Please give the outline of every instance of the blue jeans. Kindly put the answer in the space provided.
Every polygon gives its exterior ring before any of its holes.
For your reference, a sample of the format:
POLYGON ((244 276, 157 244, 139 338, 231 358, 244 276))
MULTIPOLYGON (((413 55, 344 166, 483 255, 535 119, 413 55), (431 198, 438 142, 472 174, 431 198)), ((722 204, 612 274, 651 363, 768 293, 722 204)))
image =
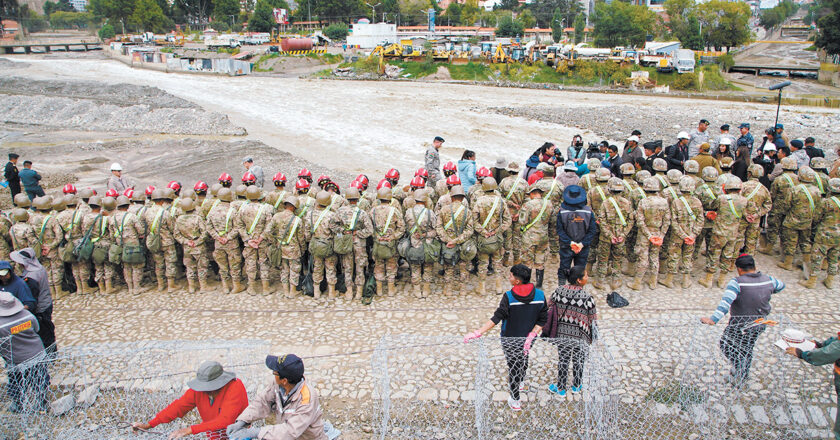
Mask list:
POLYGON ((590 251, 590 246, 586 246, 577 254, 574 253, 569 246, 561 242, 559 254, 560 260, 558 271, 558 285, 562 285, 566 283, 566 279, 569 271, 573 262, 575 266, 580 265, 585 265, 590 251))

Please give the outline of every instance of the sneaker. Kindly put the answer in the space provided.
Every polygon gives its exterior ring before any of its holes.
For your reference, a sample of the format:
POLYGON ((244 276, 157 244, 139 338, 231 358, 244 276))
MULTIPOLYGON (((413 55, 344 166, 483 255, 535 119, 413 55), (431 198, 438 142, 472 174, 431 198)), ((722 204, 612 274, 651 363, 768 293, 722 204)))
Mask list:
POLYGON ((521 406, 519 400, 514 400, 510 395, 507 401, 507 402, 510 408, 514 411, 519 411, 521 410, 521 406))
POLYGON ((566 395, 566 390, 564 389, 558 389, 558 388, 557 384, 549 384, 548 388, 550 392, 561 397, 565 397, 566 395))
POLYGON ((529 388, 529 386, 525 384, 525 382, 524 381, 519 384, 519 391, 522 392, 527 391, 529 388))
POLYGON ((576 386, 578 387, 572 386, 571 389, 572 394, 577 394, 581 392, 582 388, 582 386, 576 386))

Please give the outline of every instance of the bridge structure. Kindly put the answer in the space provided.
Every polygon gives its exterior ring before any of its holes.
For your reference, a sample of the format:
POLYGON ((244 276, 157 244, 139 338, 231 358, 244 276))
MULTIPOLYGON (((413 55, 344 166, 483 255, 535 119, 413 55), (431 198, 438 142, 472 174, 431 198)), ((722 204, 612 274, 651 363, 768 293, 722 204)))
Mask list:
POLYGON ((739 63, 734 65, 730 69, 730 71, 748 72, 752 72, 759 76, 762 71, 782 71, 787 72, 788 76, 790 76, 792 72, 808 72, 819 73, 819 66, 813 66, 767 65, 762 65, 747 63, 739 63))
POLYGON ((102 49, 102 42, 97 39, 51 39, 47 40, 15 41, 0 42, 0 52, 7 54, 23 53, 28 54, 35 52, 40 53, 48 53, 55 50, 60 51, 86 51, 102 49))

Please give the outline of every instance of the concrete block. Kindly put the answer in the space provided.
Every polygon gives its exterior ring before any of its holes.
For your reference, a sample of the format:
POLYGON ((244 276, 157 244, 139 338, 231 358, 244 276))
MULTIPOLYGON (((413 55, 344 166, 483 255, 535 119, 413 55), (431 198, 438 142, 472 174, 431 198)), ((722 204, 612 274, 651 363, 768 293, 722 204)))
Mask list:
POLYGON ((801 406, 795 405, 791 405, 790 410, 789 410, 794 423, 802 425, 808 425, 809 423, 808 419, 804 410, 801 406))
POLYGON ((73 409, 76 403, 74 396, 71 394, 69 394, 55 401, 53 401, 50 405, 54 416, 59 416, 64 415, 73 409))
POLYGON ((824 416, 824 414, 821 408, 812 404, 811 406, 808 406, 808 411, 811 420, 813 424, 819 427, 824 427, 828 426, 828 423, 824 416))
POLYGON ((765 410, 762 406, 750 406, 750 412, 754 420, 759 423, 765 424, 769 424, 770 420, 765 410))
POLYGON ((748 422, 747 414, 744 408, 740 405, 733 405, 731 408, 733 416, 738 424, 744 424, 748 422))
POLYGON ((791 422, 785 411, 782 407, 774 407, 771 411, 775 419, 776 424, 782 426, 789 425, 791 422))
POLYGON ((88 408, 94 404, 97 398, 100 393, 99 385, 91 385, 84 389, 79 395, 77 402, 78 406, 82 408, 88 408))

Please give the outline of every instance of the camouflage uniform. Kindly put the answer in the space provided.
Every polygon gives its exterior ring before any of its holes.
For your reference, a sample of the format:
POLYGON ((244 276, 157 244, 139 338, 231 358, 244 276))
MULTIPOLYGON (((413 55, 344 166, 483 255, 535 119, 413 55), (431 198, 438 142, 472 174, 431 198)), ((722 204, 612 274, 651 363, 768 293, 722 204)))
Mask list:
MULTIPOLYGON (((85 231, 91 229, 90 239, 94 246, 103 249, 107 255, 111 242, 110 237, 110 223, 114 218, 101 211, 100 213, 90 213, 85 216, 82 222, 82 229, 85 231), (97 219, 101 213, 101 218, 97 219)), ((100 293, 106 293, 106 283, 110 284, 115 271, 114 265, 109 262, 106 254, 105 262, 100 263, 90 260, 94 269, 94 279, 100 286, 100 293)), ((81 281, 86 283, 86 278, 81 281)))
POLYGON ((34 248, 38 241, 38 237, 33 226, 27 222, 29 221, 16 221, 9 229, 9 235, 11 239, 12 247, 13 251, 18 251, 28 247, 34 248))
POLYGON ((523 246, 522 263, 533 269, 544 270, 546 258, 546 251, 548 247, 549 237, 552 230, 556 235, 556 215, 553 215, 555 208, 550 199, 539 198, 529 199, 523 206, 519 213, 518 226, 522 233, 522 242, 523 246))
MULTIPOLYGON (((659 237, 663 239, 663 245, 666 233, 670 227, 671 219, 670 208, 667 201, 655 191, 646 191, 647 197, 639 202, 635 215, 638 232, 634 251, 639 258, 632 288, 636 287, 640 288, 642 280, 646 272, 650 275, 649 286, 655 289, 659 265, 659 254, 661 250, 661 246, 654 245, 650 240, 651 237, 659 237)), ((646 180, 645 184, 646 188, 648 184, 646 180)))
POLYGON ((819 190, 815 185, 800 183, 791 195, 789 208, 782 224, 782 247, 784 258, 791 257, 795 254, 798 245, 803 256, 811 254, 811 227, 816 213, 816 209, 820 207, 821 199, 819 190))
MULTIPOLYGON (((607 181, 597 181, 587 192, 587 203, 596 215, 596 218, 600 220, 600 217, 597 217, 597 213, 600 209, 602 205, 610 197, 607 185, 607 181)), ((587 257, 587 265, 591 268, 596 261, 598 254, 600 239, 600 233, 594 237, 590 245, 590 249, 595 250, 594 252, 590 251, 587 257)))
POLYGON ((334 234, 353 234, 353 248, 349 253, 339 256, 348 290, 348 298, 353 296, 352 289, 354 285, 358 291, 357 295, 361 298, 361 290, 365 282, 365 269, 368 263, 368 258, 366 244, 367 240, 373 233, 373 225, 369 214, 359 206, 360 201, 355 205, 349 204, 340 208, 333 217, 331 228, 334 234))
POLYGON ((296 214, 299 218, 304 219, 308 216, 309 212, 313 209, 316 204, 315 199, 306 195, 298 196, 299 205, 296 210, 296 214))
MULTIPOLYGON (((392 199, 396 203, 380 204, 372 209, 371 216, 374 228, 374 232, 373 236, 375 241, 384 242, 390 242, 390 244, 395 246, 400 237, 405 233, 405 224, 399 203, 392 199)), ((374 256, 374 275, 379 284, 387 279, 390 289, 395 281, 397 269, 398 257, 395 252, 394 257, 384 260, 379 259, 374 256)), ((396 292, 390 291, 392 295, 396 292)))
MULTIPOLYGON (((501 241, 502 246, 493 254, 478 252, 479 269, 485 268, 487 277, 494 275, 488 267, 488 263, 492 265, 494 271, 503 276, 501 261, 503 253, 504 234, 511 228, 511 217, 507 209, 505 200, 495 191, 482 191, 484 195, 478 198, 472 208, 473 224, 476 240, 480 240, 484 237, 495 236, 501 241)), ((496 290, 501 290, 501 279, 497 278, 496 290)), ((484 285, 483 280, 479 284, 484 285)), ((479 278, 483 274, 479 273, 479 278)))
MULTIPOLYGON (((546 199, 550 202, 552 209, 550 213, 550 217, 556 219, 562 203, 562 196, 565 188, 561 182, 553 177, 547 177, 535 182, 531 187, 542 189, 542 198, 546 199)), ((559 255, 559 237, 558 239, 556 228, 553 227, 548 230, 549 249, 553 255, 559 255)), ((593 185, 595 184, 593 179, 593 185)))
POLYGON ((612 239, 619 238, 625 239, 635 224, 635 213, 632 202, 627 199, 620 193, 614 193, 608 197, 606 201, 600 205, 596 215, 600 230, 600 238, 596 249, 598 265, 596 270, 597 278, 604 283, 609 279, 609 284, 618 288, 618 272, 625 254, 626 243, 622 242, 614 244, 612 239))
POLYGON ((705 224, 703 203, 691 193, 682 193, 679 197, 671 201, 670 207, 671 213, 671 225, 670 232, 673 238, 667 243, 666 252, 666 269, 668 274, 675 275, 679 272, 686 276, 691 273, 693 266, 693 260, 695 244, 685 244, 685 238, 697 238, 702 231, 705 224))
POLYGON ((267 194, 265 199, 265 203, 271 205, 275 212, 279 212, 279 210, 283 209, 283 202, 286 196, 291 194, 284 189, 275 188, 275 189, 267 194))
MULTIPOLYGON (((114 241, 122 246, 141 246, 141 239, 144 233, 144 228, 142 224, 138 219, 137 215, 126 211, 118 211, 113 214, 109 223, 110 233, 114 241)), ((130 293, 134 294, 138 294, 143 274, 144 263, 132 264, 123 262, 123 275, 130 293)), ((86 283, 87 279, 83 278, 81 282, 86 283)))
MULTIPOLYGON (((710 245, 706 255, 706 274, 714 274, 719 268, 721 277, 718 281, 719 287, 723 288, 725 284, 725 279, 739 251, 738 246, 745 231, 747 222, 746 215, 756 216, 757 211, 755 204, 738 193, 722 194, 716 202, 717 214, 713 225, 710 245), (724 278, 724 284, 720 280, 724 278)), ((732 176, 736 179, 740 182, 739 178, 732 176)))
POLYGON ((838 273, 838 261, 840 261, 840 195, 834 193, 823 199, 817 214, 814 219, 814 228, 817 232, 812 253, 811 262, 813 265, 812 271, 816 274, 821 268, 823 259, 827 259, 827 273, 830 277, 825 284, 827 288, 832 289, 831 282, 838 273))
MULTIPOLYGON (((418 247, 433 243, 436 239, 436 234, 435 227, 437 220, 436 216, 433 210, 420 203, 416 203, 414 207, 406 210, 405 216, 405 223, 406 235, 410 238, 412 247, 418 247)), ((415 294, 419 297, 423 297, 423 293, 428 296, 430 293, 429 283, 433 281, 434 263, 429 263, 425 262, 421 264, 410 264, 411 278, 411 283, 415 288, 415 294), (421 290, 421 282, 425 283, 421 290)))
POLYGON ((361 196, 358 203, 360 208, 369 214, 373 207, 375 201, 376 203, 376 195, 374 191, 365 191, 361 192, 361 196))
MULTIPOLYGON (((447 243, 452 242, 457 245, 461 245, 472 237, 474 228, 473 223, 473 217, 470 213, 469 209, 464 202, 458 202, 453 200, 443 206, 436 219, 435 228, 438 237, 441 242, 441 246, 445 247, 447 243)), ((450 293, 454 288, 456 266, 443 265, 444 273, 444 293, 450 293)), ((466 261, 458 261, 457 268, 460 272, 461 289, 463 294, 467 284, 469 275, 466 261)))
MULTIPOLYGON (((262 237, 274 213, 271 205, 252 200, 249 204, 243 205, 237 214, 235 224, 243 244, 242 256, 244 261, 244 268, 248 281, 248 293, 255 294, 255 281, 258 273, 263 284, 264 289, 268 287, 270 275, 270 265, 268 260, 269 242, 262 237), (251 239, 259 241, 254 248, 250 243, 251 239)), ((264 294, 269 293, 264 290, 264 294)))
MULTIPOLYGON (((629 200, 632 204, 634 215, 639 203, 639 202, 647 197, 647 195, 642 187, 632 179, 623 179, 625 190, 623 196, 629 200)), ((627 235, 625 241, 625 253, 627 260, 631 265, 636 265, 639 256, 634 253, 635 248, 636 238, 638 234, 638 226, 635 222, 627 235)), ((630 270, 624 274, 633 275, 636 271, 630 270)))
POLYGON ((206 282, 208 274, 209 258, 205 245, 208 235, 206 222, 203 216, 196 209, 190 212, 186 212, 175 220, 174 229, 174 237, 176 241, 180 243, 184 251, 183 256, 183 263, 186 269, 186 276, 191 288, 194 281, 198 280, 200 286, 200 290, 206 290, 206 282))
POLYGON ((12 222, 6 214, 0 214, 0 259, 7 261, 9 261, 9 256, 12 250, 12 244, 9 238, 9 231, 12 225, 12 222))
MULTIPOLYGON (((316 204, 304 218, 307 231, 307 237, 310 242, 310 248, 314 239, 326 240, 332 246, 333 239, 335 234, 330 226, 336 213, 329 206, 325 207, 316 204)), ((316 288, 316 295, 320 295, 318 286, 325 277, 331 293, 337 281, 336 265, 337 261, 337 255, 333 253, 325 258, 319 258, 312 255, 313 263, 313 278, 316 288)))
MULTIPOLYGON (((84 215, 83 211, 77 206, 75 209, 62 211, 56 217, 57 222, 62 229, 64 237, 66 241, 65 247, 68 246, 73 247, 86 231, 82 230, 82 222, 84 215)), ((89 276, 89 267, 88 262, 74 261, 72 264, 72 271, 77 287, 78 293, 83 294, 86 289, 89 276)))
MULTIPOLYGON (((755 178, 751 178, 742 185, 741 195, 755 204, 758 216, 762 217, 768 214, 772 208, 773 204, 769 190, 755 178)), ((744 235, 737 248, 738 250, 751 255, 754 254, 761 231, 760 221, 753 223, 748 223, 744 235)))
POLYGON ((280 282, 286 292, 287 297, 293 297, 293 288, 296 292, 301 270, 301 260, 306 248, 306 227, 303 220, 298 217, 291 211, 284 209, 281 205, 281 211, 273 216, 264 235, 273 245, 280 248, 279 274, 280 282))
POLYGON ((42 247, 40 261, 48 274, 51 287, 56 288, 60 288, 64 272, 63 263, 61 259, 58 246, 63 237, 63 231, 56 219, 56 215, 51 212, 42 212, 38 211, 30 215, 29 223, 31 224, 35 232, 36 236, 42 247))
POLYGON ((795 173, 786 170, 784 173, 773 180, 770 189, 772 203, 772 207, 767 217, 766 238, 768 248, 761 250, 771 251, 780 238, 781 234, 782 224, 790 208, 792 195, 799 183, 799 179, 795 173))
POLYGON ((701 232, 696 238, 694 249, 693 261, 697 261, 701 250, 705 244, 706 253, 708 254, 711 243, 711 234, 714 221, 705 217, 705 213, 717 210, 718 200, 722 193, 721 187, 712 182, 705 182, 704 183, 696 188, 694 194, 702 203, 704 211, 704 226, 701 232))
POLYGON ((215 243, 213 257, 219 267, 219 272, 224 292, 228 293, 228 282, 232 281, 234 286, 234 293, 240 291, 239 283, 241 277, 242 251, 240 247, 239 232, 235 225, 236 209, 230 202, 222 201, 210 210, 207 216, 206 228, 215 243))
POLYGON ((174 283, 178 269, 177 267, 178 263, 177 250, 173 234, 174 226, 174 219, 170 216, 170 211, 167 207, 155 204, 149 207, 145 212, 143 217, 148 229, 146 239, 148 249, 149 237, 154 234, 159 234, 161 247, 160 251, 156 252, 150 252, 154 263, 156 276, 158 284, 158 290, 163 291, 163 281, 165 276, 167 281, 168 289, 170 293, 175 291, 174 283))
MULTIPOLYGON (((510 214, 513 226, 518 223, 519 211, 525 202, 525 191, 528 187, 527 182, 516 174, 504 178, 499 184, 499 191, 504 196, 509 215, 510 214)), ((512 264, 518 264, 520 260, 521 249, 522 245, 522 233, 520 228, 514 226, 504 233, 505 243, 505 257, 503 260, 503 264, 511 263, 510 258, 512 256, 512 264)))

